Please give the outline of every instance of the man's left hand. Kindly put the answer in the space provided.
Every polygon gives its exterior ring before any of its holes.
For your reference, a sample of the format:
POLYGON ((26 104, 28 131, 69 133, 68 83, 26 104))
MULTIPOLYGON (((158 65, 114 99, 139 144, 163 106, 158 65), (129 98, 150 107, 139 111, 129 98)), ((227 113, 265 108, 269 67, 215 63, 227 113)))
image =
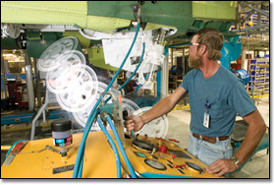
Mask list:
POLYGON ((212 173, 217 173, 214 175, 218 176, 221 176, 225 174, 225 173, 232 172, 238 169, 238 166, 230 159, 218 159, 218 160, 209 165, 206 169, 207 172, 212 173))

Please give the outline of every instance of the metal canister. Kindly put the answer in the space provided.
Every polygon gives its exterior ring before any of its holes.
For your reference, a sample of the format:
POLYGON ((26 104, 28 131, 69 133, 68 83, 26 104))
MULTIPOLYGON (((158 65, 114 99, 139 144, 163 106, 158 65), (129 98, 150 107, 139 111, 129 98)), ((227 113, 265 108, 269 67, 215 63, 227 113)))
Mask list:
POLYGON ((51 123, 51 127, 52 133, 54 147, 55 146, 61 147, 61 150, 62 156, 66 156, 66 146, 70 145, 73 141, 72 136, 72 121, 68 119, 64 118, 60 118, 60 119, 55 120, 51 123))

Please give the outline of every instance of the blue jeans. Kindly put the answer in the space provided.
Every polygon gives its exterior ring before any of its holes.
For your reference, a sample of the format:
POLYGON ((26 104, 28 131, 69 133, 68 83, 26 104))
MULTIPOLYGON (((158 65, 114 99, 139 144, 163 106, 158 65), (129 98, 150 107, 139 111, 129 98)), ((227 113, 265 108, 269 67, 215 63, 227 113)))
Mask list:
POLYGON ((219 141, 217 137, 217 139, 216 143, 213 144, 204 140, 195 138, 192 134, 190 132, 188 149, 187 151, 204 163, 207 165, 209 165, 214 162, 220 158, 225 159, 230 159, 232 156, 232 152, 231 140, 230 136, 227 140, 219 141))

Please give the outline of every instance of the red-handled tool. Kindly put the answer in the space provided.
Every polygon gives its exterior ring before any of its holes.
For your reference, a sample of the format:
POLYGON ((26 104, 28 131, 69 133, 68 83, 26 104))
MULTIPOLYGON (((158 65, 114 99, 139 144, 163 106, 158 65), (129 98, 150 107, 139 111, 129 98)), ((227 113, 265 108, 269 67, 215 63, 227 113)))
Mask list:
POLYGON ((175 139, 168 139, 171 141, 179 143, 179 141, 175 139))
POLYGON ((27 143, 27 141, 23 141, 25 142, 20 142, 15 145, 11 152, 11 153, 6 159, 3 164, 6 165, 10 165, 10 164, 18 153, 22 150, 27 143))
POLYGON ((176 158, 176 155, 174 154, 172 154, 172 159, 176 158))
POLYGON ((12 153, 16 153, 16 154, 20 152, 22 148, 23 150, 24 146, 28 143, 26 142, 19 142, 19 143, 15 145, 12 151, 12 153))
POLYGON ((176 168, 181 167, 186 167, 186 165, 185 164, 179 165, 175 165, 177 164, 174 165, 172 166, 176 168))
POLYGON ((161 138, 156 138, 156 139, 164 141, 166 141, 166 140, 160 137, 161 138))
POLYGON ((167 140, 163 139, 161 137, 159 138, 155 138, 159 140, 158 142, 160 146, 161 144, 162 146, 162 141, 166 141, 167 140))

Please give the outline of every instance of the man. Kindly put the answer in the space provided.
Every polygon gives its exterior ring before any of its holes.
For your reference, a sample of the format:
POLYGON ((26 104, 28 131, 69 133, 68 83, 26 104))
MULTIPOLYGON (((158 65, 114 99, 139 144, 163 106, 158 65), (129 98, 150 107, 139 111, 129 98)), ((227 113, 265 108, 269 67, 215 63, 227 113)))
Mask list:
POLYGON ((262 117, 246 91, 241 81, 232 73, 219 64, 218 60, 221 56, 221 51, 224 41, 222 33, 217 30, 210 28, 206 28, 201 30, 192 38, 189 50, 190 55, 188 61, 189 66, 193 68, 184 78, 182 84, 169 96, 154 105, 152 109, 140 116, 130 115, 129 120, 124 122, 124 124, 128 131, 132 130, 137 131, 141 129, 145 124, 166 113, 170 112, 181 99, 188 93, 191 113, 190 133, 188 151, 190 153, 209 166, 205 169, 210 173, 214 173, 219 176, 235 171, 254 153, 258 146, 260 141, 266 130, 266 126, 262 117), (230 138, 236 118, 238 112, 249 125, 249 128, 241 146, 232 158, 232 150, 230 138))

